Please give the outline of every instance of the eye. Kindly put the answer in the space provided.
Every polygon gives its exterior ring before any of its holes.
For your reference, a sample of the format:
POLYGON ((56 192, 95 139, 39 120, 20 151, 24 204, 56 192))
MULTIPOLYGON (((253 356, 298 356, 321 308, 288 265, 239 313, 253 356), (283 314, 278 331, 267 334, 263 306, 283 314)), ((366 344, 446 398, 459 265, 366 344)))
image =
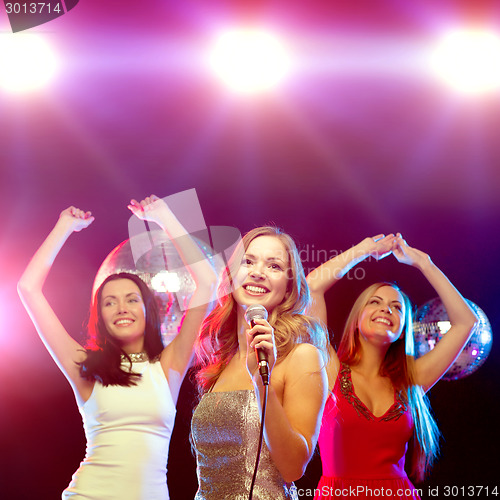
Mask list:
POLYGON ((281 271, 283 270, 281 266, 280 265, 276 263, 271 263, 269 267, 274 270, 278 270, 281 271))
POLYGON ((399 304, 397 304, 393 307, 396 307, 394 308, 400 312, 402 312, 402 306, 399 304))
POLYGON ((242 266, 248 266, 252 264, 252 261, 250 259, 246 258, 244 258, 241 263, 242 266))

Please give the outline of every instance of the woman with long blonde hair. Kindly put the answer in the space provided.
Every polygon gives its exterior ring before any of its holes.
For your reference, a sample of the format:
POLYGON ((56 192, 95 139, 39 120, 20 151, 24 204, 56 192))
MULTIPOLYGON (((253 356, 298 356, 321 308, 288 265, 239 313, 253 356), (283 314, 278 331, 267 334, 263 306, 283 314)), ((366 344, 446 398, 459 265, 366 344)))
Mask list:
POLYGON ((304 315, 310 300, 309 290, 295 244, 289 236, 274 227, 259 227, 246 234, 233 256, 222 277, 217 305, 202 325, 199 342, 200 371, 196 374, 201 397, 192 419, 192 438, 197 457, 198 489, 196 500, 248 499, 256 459, 265 385, 259 374, 255 349, 263 349, 269 362, 270 379, 266 413, 264 421, 264 441, 253 493, 254 500, 273 499, 298 499, 293 481, 301 477, 314 451, 318 436, 322 411, 326 398, 327 385, 325 368, 326 334, 318 322, 304 315), (268 319, 255 319, 254 326, 249 325, 245 317, 246 308, 253 305, 263 306, 269 314, 268 319))
POLYGON ((367 238, 351 249, 330 260, 310 273, 307 278, 313 297, 313 306, 309 312, 326 323, 327 317, 324 293, 358 263, 370 256, 380 259, 392 253, 398 261, 419 269, 440 297, 449 316, 451 328, 433 350, 418 359, 414 358, 411 302, 396 284, 382 282, 371 285, 358 297, 348 317, 337 353, 330 345, 330 357, 327 367, 330 395, 325 407, 319 441, 323 470, 315 498, 371 498, 376 494, 391 498, 420 498, 405 471, 405 456, 410 444, 412 449, 409 466, 410 474, 417 481, 422 480, 438 454, 439 432, 431 413, 425 393, 438 381, 458 356, 467 341, 476 322, 476 317, 461 295, 425 253, 409 246, 399 233, 395 235, 367 238))

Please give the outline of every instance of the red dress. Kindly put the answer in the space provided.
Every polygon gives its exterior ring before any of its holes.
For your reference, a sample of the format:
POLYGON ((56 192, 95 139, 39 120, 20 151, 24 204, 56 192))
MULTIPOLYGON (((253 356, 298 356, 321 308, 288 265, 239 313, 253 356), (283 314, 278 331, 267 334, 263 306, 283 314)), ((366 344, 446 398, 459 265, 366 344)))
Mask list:
POLYGON ((404 469, 405 457, 408 443, 413 433, 413 421, 409 407, 399 397, 395 396, 393 404, 382 417, 375 417, 355 394, 351 378, 351 370, 347 365, 341 364, 332 395, 328 398, 323 416, 319 440, 323 471, 323 475, 315 493, 315 499, 340 498, 372 499, 377 497, 390 498, 420 499, 419 493, 410 482, 404 469))

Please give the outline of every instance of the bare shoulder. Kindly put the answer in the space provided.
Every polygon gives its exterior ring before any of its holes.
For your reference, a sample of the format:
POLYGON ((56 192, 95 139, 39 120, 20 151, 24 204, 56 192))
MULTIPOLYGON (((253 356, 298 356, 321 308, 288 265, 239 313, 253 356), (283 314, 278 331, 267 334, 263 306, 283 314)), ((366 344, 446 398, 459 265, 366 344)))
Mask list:
POLYGON ((321 351, 314 345, 307 343, 301 343, 296 345, 286 357, 287 370, 300 371, 313 369, 314 370, 320 370, 326 366, 326 361, 321 351))

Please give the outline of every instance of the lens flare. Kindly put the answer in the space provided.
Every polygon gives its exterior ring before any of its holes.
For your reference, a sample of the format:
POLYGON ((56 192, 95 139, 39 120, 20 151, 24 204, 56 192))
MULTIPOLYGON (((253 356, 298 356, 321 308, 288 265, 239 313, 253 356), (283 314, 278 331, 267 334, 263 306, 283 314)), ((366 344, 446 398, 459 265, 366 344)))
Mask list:
POLYGON ((445 35, 440 44, 431 57, 431 65, 434 72, 445 82, 462 93, 469 94, 478 94, 498 90, 500 86, 500 36, 494 32, 482 30, 456 30, 445 35))
POLYGON ((20 34, 0 34, 0 88, 9 92, 18 93, 30 92, 46 86, 51 80, 55 74, 58 66, 57 59, 53 51, 45 39, 33 34, 20 34))
POLYGON ((254 29, 229 30, 221 33, 215 43, 210 58, 210 66, 217 76, 230 88, 239 93, 250 94, 269 90, 280 84, 288 73, 290 66, 290 60, 284 45, 277 37, 266 31, 254 29))

